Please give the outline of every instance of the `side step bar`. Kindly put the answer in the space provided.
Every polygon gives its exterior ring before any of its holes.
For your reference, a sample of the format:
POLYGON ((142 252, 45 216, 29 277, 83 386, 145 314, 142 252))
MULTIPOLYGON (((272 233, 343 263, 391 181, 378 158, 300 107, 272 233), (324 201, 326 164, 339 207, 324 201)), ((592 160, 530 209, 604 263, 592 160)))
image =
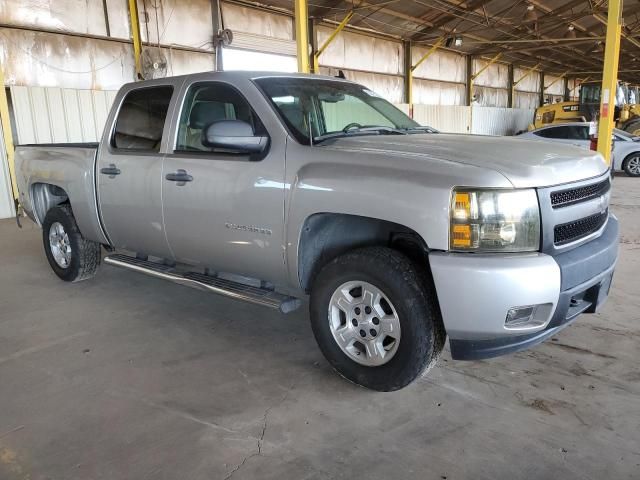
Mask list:
POLYGON ((301 300, 293 297, 278 293, 272 290, 247 285, 195 272, 177 272, 174 267, 121 254, 113 254, 105 257, 103 261, 107 264, 131 270, 186 286, 210 292, 279 310, 283 313, 289 313, 300 307, 301 300))

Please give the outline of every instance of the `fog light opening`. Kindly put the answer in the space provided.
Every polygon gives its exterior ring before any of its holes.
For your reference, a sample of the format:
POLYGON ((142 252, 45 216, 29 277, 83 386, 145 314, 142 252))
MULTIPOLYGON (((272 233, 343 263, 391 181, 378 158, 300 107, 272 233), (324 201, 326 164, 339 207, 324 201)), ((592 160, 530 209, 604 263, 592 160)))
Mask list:
POLYGON ((513 307, 509 309, 506 316, 504 325, 506 329, 528 329, 543 326, 546 320, 547 315, 540 315, 539 308, 545 305, 529 305, 523 306, 513 307))

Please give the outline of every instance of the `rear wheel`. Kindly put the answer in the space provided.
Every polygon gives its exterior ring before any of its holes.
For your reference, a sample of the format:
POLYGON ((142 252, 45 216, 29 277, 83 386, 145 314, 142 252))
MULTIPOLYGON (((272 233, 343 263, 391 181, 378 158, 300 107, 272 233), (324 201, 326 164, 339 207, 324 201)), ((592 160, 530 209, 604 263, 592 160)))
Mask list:
POLYGON ((338 373, 355 383, 377 391, 394 391, 409 384, 434 364, 444 345, 445 334, 434 290, 429 279, 404 255, 388 248, 373 247, 356 250, 338 257, 323 268, 314 281, 311 297, 310 309, 313 332, 323 354, 338 373))
POLYGON ((628 176, 635 177, 640 176, 640 152, 637 152, 630 155, 624 160, 622 168, 628 176))
POLYGON ((78 228, 70 205, 61 205, 48 210, 42 225, 43 231, 43 242, 46 255, 51 267, 58 277, 65 281, 73 282, 80 281, 93 277, 99 265, 101 257, 101 248, 100 244, 85 239, 81 234, 78 228))

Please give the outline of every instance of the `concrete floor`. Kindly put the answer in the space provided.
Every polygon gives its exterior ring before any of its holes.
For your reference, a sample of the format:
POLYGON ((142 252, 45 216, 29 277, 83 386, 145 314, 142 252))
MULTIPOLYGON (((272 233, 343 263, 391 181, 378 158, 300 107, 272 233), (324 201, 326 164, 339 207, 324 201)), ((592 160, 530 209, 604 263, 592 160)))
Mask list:
POLYGON ((18 231, 13 221, 0 221, 0 479, 325 479, 332 478, 403 479, 609 479, 640 478, 640 179, 615 178, 612 209, 622 221, 621 257, 608 304, 601 314, 585 316, 555 338, 527 352, 482 362, 453 362, 447 352, 428 376, 399 392, 384 394, 370 392, 345 382, 331 370, 313 341, 305 309, 287 316, 103 265, 96 279, 78 284, 64 284, 50 271, 42 250, 40 232, 31 223, 18 231))

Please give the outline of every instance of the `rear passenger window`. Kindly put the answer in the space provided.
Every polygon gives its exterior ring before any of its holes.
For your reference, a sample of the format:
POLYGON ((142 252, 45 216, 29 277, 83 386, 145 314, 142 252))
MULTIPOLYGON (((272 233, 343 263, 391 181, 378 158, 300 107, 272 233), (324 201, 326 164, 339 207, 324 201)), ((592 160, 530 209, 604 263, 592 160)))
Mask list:
POLYGON ((545 138, 562 139, 569 139, 569 128, 565 126, 561 127, 547 128, 534 133, 537 135, 545 138))
POLYGON ((573 140, 589 140, 589 127, 585 126, 570 126, 569 129, 569 138, 573 140))
POLYGON ((152 152, 158 152, 160 147, 166 117, 173 90, 172 86, 160 86, 158 87, 147 87, 131 91, 126 96, 119 111, 114 132, 111 143, 114 148, 119 149, 152 152))
POLYGON ((241 120, 252 126, 255 135, 264 133, 264 129, 246 100, 235 88, 223 83, 206 82, 192 85, 187 92, 183 108, 181 113, 175 151, 200 152, 209 152, 214 150, 202 144, 203 133, 210 125, 218 121, 229 120, 241 120))

